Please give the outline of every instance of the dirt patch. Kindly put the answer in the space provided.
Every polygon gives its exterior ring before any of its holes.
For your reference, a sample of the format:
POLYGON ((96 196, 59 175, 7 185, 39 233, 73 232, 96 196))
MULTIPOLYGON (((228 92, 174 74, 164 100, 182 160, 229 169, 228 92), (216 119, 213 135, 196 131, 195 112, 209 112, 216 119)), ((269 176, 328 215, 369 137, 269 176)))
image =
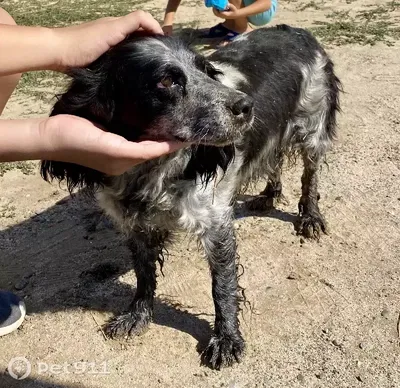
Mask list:
MULTIPOLYGON (((5 371, 11 358, 25 356, 32 364, 31 377, 17 382, 6 375, 0 376, 0 387, 286 387, 345 387, 396 388, 400 386, 398 320, 399 316, 400 246, 400 107, 399 3, 355 0, 300 1, 281 1, 276 22, 310 27, 328 47, 346 91, 342 99, 343 112, 339 121, 340 138, 321 173, 321 207, 329 223, 330 233, 318 242, 305 242, 294 234, 294 226, 300 189, 300 169, 284 171, 284 191, 289 203, 264 216, 245 215, 235 221, 241 259, 245 271, 241 280, 252 308, 243 311, 241 323, 248 348, 243 364, 218 372, 200 366, 197 348, 210 336, 213 317, 213 307, 207 266, 194 244, 184 238, 172 247, 159 282, 154 323, 146 334, 128 341, 106 341, 99 327, 110 315, 121 310, 130 302, 136 281, 129 260, 129 253, 108 221, 100 216, 95 206, 82 197, 70 198, 64 188, 44 183, 30 164, 6 165, 0 171, 0 287, 12 290, 25 298, 29 315, 21 330, 0 339, 0 371, 5 371)), ((136 3, 66 0, 54 1, 2 1, 3 6, 27 23, 42 22, 60 25, 137 8, 149 10, 159 19, 163 15, 164 1, 136 3)), ((7 107, 5 117, 14 118, 48 114, 53 97, 65 81, 48 73, 26 76, 7 107)), ((208 27, 218 20, 199 2, 183 1, 177 17, 178 28, 208 27)))

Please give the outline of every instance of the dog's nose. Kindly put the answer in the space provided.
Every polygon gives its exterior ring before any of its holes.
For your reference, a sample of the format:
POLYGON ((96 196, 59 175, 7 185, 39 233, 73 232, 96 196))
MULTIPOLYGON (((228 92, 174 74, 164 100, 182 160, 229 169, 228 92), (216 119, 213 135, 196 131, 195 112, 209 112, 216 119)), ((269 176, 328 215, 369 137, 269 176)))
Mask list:
POLYGON ((232 104, 230 104, 229 108, 235 116, 244 115, 242 116, 247 116, 252 113, 253 107, 253 100, 251 97, 247 96, 243 97, 236 101, 232 104))

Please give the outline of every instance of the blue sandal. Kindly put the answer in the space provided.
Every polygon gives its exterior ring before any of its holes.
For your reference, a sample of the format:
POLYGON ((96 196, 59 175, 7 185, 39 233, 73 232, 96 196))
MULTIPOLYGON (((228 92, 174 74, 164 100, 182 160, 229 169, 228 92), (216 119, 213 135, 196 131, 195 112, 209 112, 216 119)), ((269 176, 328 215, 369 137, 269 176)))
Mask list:
POLYGON ((203 38, 207 39, 222 38, 224 37, 232 31, 227 28, 221 23, 220 23, 210 28, 208 32, 204 35, 203 34, 203 38))
POLYGON ((229 32, 225 35, 220 43, 220 44, 225 43, 230 43, 241 34, 237 32, 229 30, 229 32))

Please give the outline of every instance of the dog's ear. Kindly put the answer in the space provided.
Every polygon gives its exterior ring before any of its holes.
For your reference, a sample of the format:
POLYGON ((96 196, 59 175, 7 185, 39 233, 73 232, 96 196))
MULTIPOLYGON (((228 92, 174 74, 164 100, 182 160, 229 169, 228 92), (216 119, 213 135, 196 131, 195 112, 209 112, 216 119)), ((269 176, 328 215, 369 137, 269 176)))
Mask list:
MULTIPOLYGON (((103 63, 94 64, 91 68, 83 69, 76 69, 71 71, 72 82, 67 92, 60 96, 51 113, 51 116, 62 114, 76 115, 85 118, 105 127, 111 122, 114 112, 113 90, 109 90, 113 87, 113 82, 107 79, 108 75, 103 63)), ((61 182, 65 180, 70 192, 76 188, 86 187, 90 191, 94 191, 102 182, 104 178, 104 174, 89 168, 70 163, 45 160, 41 162, 41 175, 47 182, 55 179, 61 182)))
POLYGON ((195 66, 200 70, 206 74, 211 78, 217 80, 218 75, 224 74, 220 71, 221 70, 216 69, 212 63, 206 58, 202 55, 198 54, 196 54, 195 61, 195 66))
POLYGON ((63 94, 59 98, 52 111, 51 116, 62 114, 70 114, 82 117, 102 125, 107 125, 112 119, 115 107, 115 102, 112 98, 114 90, 114 80, 110 79, 107 64, 105 60, 98 60, 88 68, 83 68, 73 69, 68 73, 72 78, 72 82, 68 90, 63 94))

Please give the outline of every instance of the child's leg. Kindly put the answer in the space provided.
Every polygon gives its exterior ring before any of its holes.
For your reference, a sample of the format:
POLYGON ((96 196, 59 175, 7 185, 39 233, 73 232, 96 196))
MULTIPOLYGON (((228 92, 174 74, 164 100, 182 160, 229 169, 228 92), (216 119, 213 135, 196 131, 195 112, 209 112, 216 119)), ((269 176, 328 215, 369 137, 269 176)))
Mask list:
MULTIPOLYGON (((4 109, 6 104, 15 88, 19 81, 22 74, 12 74, 14 75, 4 76, 0 77, 0 116, 4 109)), ((0 24, 15 25, 16 24, 12 17, 7 13, 4 9, 0 8, 0 24)))
MULTIPOLYGON (((251 27, 249 26, 247 17, 242 17, 244 18, 233 19, 229 19, 224 21, 223 25, 230 30, 234 31, 238 33, 243 33, 251 31, 251 27)), ((243 0, 229 0, 229 2, 235 6, 237 8, 241 8, 245 5, 244 4, 243 0)))
MULTIPOLYGON (((248 17, 248 22, 255 26, 260 27, 264 26, 271 22, 271 21, 275 15, 277 10, 277 0, 271 0, 271 7, 267 11, 254 15, 248 17)), ((254 1, 255 0, 243 0, 245 6, 251 5, 254 1)))

